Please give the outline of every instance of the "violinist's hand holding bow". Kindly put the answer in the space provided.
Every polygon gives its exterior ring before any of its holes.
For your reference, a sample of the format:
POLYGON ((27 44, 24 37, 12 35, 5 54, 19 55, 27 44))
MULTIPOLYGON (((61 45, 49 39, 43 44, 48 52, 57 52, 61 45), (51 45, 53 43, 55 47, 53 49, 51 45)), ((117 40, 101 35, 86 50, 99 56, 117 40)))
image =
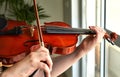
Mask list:
POLYGON ((44 48, 46 47, 33 46, 31 49, 31 51, 35 51, 33 52, 32 52, 26 57, 21 61, 17 63, 4 72, 1 77, 29 77, 34 71, 38 69, 43 71, 44 70, 46 74, 46 77, 50 77, 50 73, 52 69, 52 61, 50 57, 48 49, 44 48))

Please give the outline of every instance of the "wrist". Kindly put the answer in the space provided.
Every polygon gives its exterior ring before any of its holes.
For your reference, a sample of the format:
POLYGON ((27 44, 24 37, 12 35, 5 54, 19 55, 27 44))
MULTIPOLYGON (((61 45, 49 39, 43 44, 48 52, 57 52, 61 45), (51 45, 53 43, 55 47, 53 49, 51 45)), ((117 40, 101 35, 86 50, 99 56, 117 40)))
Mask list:
POLYGON ((28 77, 22 74, 9 71, 4 71, 4 72, 0 74, 0 77, 28 77))
POLYGON ((87 51, 85 50, 84 49, 81 45, 77 47, 74 53, 75 53, 75 56, 79 58, 83 57, 86 53, 87 55, 87 51))
POLYGON ((5 71, 1 73, 0 77, 11 77, 11 74, 6 71, 5 71))

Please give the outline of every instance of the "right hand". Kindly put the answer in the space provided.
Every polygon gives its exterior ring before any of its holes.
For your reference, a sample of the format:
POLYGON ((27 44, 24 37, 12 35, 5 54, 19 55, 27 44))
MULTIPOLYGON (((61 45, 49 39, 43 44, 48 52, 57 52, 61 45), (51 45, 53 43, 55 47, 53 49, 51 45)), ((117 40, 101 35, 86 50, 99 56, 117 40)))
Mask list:
POLYGON ((46 74, 46 77, 50 77, 50 73, 52 71, 52 65, 53 65, 50 55, 49 55, 49 50, 47 48, 43 47, 42 46, 39 48, 39 45, 35 45, 35 46, 31 47, 31 51, 33 51, 33 52, 31 52, 30 57, 31 58, 31 63, 33 67, 41 70, 44 70, 45 74, 46 74), (38 48, 39 48, 39 49, 38 48), (33 58, 34 58, 34 59, 33 58))
POLYGON ((41 46, 40 48, 39 45, 34 45, 36 46, 32 46, 31 49, 32 52, 28 55, 22 60, 19 62, 15 64, 11 67, 9 68, 4 72, 3 73, 1 77, 27 77, 31 75, 36 69, 39 69, 45 71, 46 75, 46 77, 50 77, 50 73, 52 69, 52 65, 53 65, 51 58, 49 54, 49 50, 46 48, 41 46))

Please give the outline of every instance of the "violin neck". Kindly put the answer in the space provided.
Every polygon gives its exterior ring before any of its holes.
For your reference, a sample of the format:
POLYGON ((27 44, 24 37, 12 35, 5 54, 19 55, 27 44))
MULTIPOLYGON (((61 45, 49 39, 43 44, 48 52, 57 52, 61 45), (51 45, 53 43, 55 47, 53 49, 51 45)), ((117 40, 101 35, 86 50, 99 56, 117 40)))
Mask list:
POLYGON ((90 34, 97 34, 95 32, 89 29, 85 29, 75 28, 68 28, 58 27, 50 26, 46 26, 45 32, 47 33, 58 34, 87 34, 85 35, 90 34))

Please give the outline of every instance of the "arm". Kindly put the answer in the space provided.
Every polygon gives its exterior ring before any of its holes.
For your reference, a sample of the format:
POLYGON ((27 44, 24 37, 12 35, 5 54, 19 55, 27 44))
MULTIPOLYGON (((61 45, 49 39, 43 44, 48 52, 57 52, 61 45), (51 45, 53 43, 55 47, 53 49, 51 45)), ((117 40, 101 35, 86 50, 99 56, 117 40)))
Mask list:
POLYGON ((45 47, 39 47, 38 49, 38 46, 34 46, 30 49, 35 52, 32 52, 22 60, 19 62, 15 64, 11 67, 7 69, 7 70, 2 73, 0 77, 27 77, 32 74, 35 70, 39 68, 39 69, 43 71, 43 69, 46 73, 46 77, 50 77, 50 72, 52 69, 52 61, 50 57, 49 52, 45 47))
POLYGON ((65 71, 70 67, 76 62, 80 59, 85 55, 98 44, 100 43, 103 38, 103 37, 105 33, 105 31, 99 27, 91 26, 90 29, 95 31, 96 33, 96 35, 91 35, 86 37, 82 42, 75 50, 74 52, 68 55, 60 56, 53 59, 53 68, 51 74, 52 76, 50 77, 55 77, 59 75, 65 71))

